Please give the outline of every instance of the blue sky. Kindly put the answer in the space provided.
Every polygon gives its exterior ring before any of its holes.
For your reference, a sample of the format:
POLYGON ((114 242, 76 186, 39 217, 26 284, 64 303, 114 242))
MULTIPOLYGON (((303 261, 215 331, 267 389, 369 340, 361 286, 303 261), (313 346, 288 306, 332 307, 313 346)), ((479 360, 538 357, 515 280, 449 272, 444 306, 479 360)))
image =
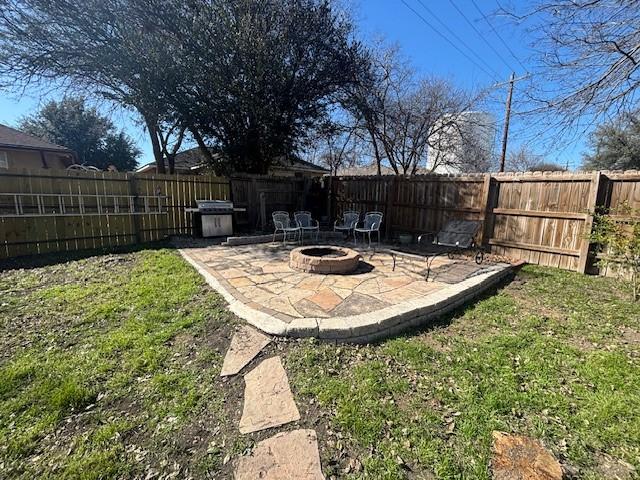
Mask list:
MULTIPOLYGON (((368 38, 382 36, 386 41, 399 44, 404 54, 411 62, 419 74, 444 76, 467 88, 479 88, 507 80, 512 69, 519 75, 525 73, 521 63, 526 67, 530 66, 528 40, 523 32, 513 28, 499 17, 491 15, 498 9, 497 0, 469 0, 404 0, 408 6, 401 0, 361 0, 355 7, 356 20, 363 35, 368 38), (489 19, 493 26, 518 59, 513 57, 477 9, 476 5, 489 19), (493 48, 489 47, 456 9, 455 4, 493 48), (425 23, 418 14, 448 38, 449 43, 425 23)), ((36 110, 43 99, 35 91, 20 95, 14 92, 0 92, 0 123, 15 125, 21 117, 36 110)), ((125 129, 143 151, 140 163, 147 163, 153 159, 149 141, 142 127, 126 112, 109 110, 113 122, 125 129)), ((529 145, 539 153, 544 153, 547 159, 575 168, 580 164, 581 153, 586 149, 584 139, 559 150, 549 151, 543 147, 544 139, 539 143, 529 145)), ((528 122, 515 115, 511 123, 510 147, 516 147, 526 138, 524 133, 530 130, 528 122)), ((495 90, 495 101, 487 108, 496 116, 501 136, 506 86, 495 90)), ((514 111, 518 109, 518 85, 514 94, 514 111)))

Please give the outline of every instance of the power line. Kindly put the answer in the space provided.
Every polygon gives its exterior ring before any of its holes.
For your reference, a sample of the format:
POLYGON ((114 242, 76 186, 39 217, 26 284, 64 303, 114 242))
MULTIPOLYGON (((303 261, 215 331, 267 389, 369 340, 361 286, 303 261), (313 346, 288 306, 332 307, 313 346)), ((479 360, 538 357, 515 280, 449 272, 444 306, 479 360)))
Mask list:
POLYGON ((472 63, 480 69, 490 77, 497 81, 494 74, 492 74, 470 57, 447 37, 443 34, 429 22, 417 11, 406 2, 406 0, 401 0, 404 5, 408 8, 420 19, 437 34, 447 42, 472 63))
POLYGON ((472 54, 486 67, 496 76, 500 77, 500 74, 497 72, 479 55, 464 41, 442 21, 422 0, 417 0, 420 5, 441 25, 443 26, 445 30, 465 48, 472 54))
POLYGON ((518 62, 525 72, 529 70, 525 67, 509 46, 498 32, 494 27, 487 17, 482 11, 477 4, 475 0, 470 0, 476 9, 484 19, 494 33, 503 45, 509 52, 512 57, 518 62))
POLYGON ((468 18, 464 13, 454 2, 454 0, 448 0, 451 4, 458 12, 464 19, 468 25, 472 27, 472 28, 476 33, 489 48, 495 53, 510 70, 515 70, 511 66, 506 60, 493 46, 468 18))

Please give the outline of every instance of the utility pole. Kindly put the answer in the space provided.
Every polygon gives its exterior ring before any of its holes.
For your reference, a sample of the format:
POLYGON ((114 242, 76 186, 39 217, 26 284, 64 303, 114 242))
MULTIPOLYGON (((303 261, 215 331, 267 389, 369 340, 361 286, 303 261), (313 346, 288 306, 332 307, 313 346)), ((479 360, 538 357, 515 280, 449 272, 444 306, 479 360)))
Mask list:
POLYGON ((506 103, 506 107, 504 127, 502 145, 502 150, 501 155, 499 172, 504 172, 505 167, 506 155, 508 136, 511 108, 512 97, 515 80, 515 73, 512 72, 509 81, 509 89, 506 103))

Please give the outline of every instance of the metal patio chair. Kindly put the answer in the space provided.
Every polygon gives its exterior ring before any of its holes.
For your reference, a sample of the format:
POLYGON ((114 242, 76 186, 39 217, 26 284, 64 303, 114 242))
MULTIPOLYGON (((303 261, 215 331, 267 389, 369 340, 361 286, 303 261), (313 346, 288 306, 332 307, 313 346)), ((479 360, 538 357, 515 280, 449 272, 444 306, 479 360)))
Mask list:
POLYGON ((371 211, 373 212, 367 212, 364 217, 363 226, 361 227, 356 226, 354 229, 354 242, 357 243, 357 233, 363 233, 363 242, 365 234, 368 235, 368 244, 371 248, 371 233, 377 233, 378 239, 378 245, 380 242, 380 228, 382 221, 383 217, 383 213, 379 212, 371 211))
POLYGON ((300 229, 300 237, 303 244, 304 240, 304 236, 305 232, 309 232, 313 236, 315 233, 315 239, 317 242, 319 234, 319 222, 312 218, 311 212, 305 211, 298 211, 294 213, 294 218, 297 225, 300 229))
POLYGON ((337 219, 334 223, 334 232, 339 231, 345 233, 346 231, 346 236, 348 239, 349 234, 353 232, 359 220, 360 215, 359 212, 353 211, 344 211, 341 218, 337 219))
POLYGON ((293 233, 294 237, 294 241, 298 241, 301 230, 299 226, 292 226, 291 219, 289 213, 285 211, 276 211, 272 213, 272 218, 274 226, 273 242, 275 242, 276 235, 280 230, 283 234, 283 245, 286 245, 289 233, 293 233))
MULTIPOLYGON (((470 250, 475 250, 474 260, 479 266, 484 260, 484 251, 475 243, 475 238, 483 224, 483 221, 467 220, 451 220, 437 233, 430 232, 422 234, 418 238, 418 246, 420 249, 420 254, 424 256, 427 263, 427 267, 425 275, 425 281, 428 281, 430 274, 433 261, 439 256, 446 255, 451 259, 455 254, 470 250)), ((396 259, 394 254, 393 259, 393 270, 395 270, 396 259)))

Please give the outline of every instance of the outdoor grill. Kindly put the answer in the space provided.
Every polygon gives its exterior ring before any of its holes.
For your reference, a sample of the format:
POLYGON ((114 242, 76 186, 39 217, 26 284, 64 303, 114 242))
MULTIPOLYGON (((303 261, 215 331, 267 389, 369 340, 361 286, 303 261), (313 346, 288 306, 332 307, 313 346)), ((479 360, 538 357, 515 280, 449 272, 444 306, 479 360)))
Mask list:
POLYGON ((232 202, 221 200, 196 200, 197 208, 186 209, 195 215, 194 224, 197 233, 204 237, 230 236, 233 232, 233 224, 232 217, 234 209, 232 202))

